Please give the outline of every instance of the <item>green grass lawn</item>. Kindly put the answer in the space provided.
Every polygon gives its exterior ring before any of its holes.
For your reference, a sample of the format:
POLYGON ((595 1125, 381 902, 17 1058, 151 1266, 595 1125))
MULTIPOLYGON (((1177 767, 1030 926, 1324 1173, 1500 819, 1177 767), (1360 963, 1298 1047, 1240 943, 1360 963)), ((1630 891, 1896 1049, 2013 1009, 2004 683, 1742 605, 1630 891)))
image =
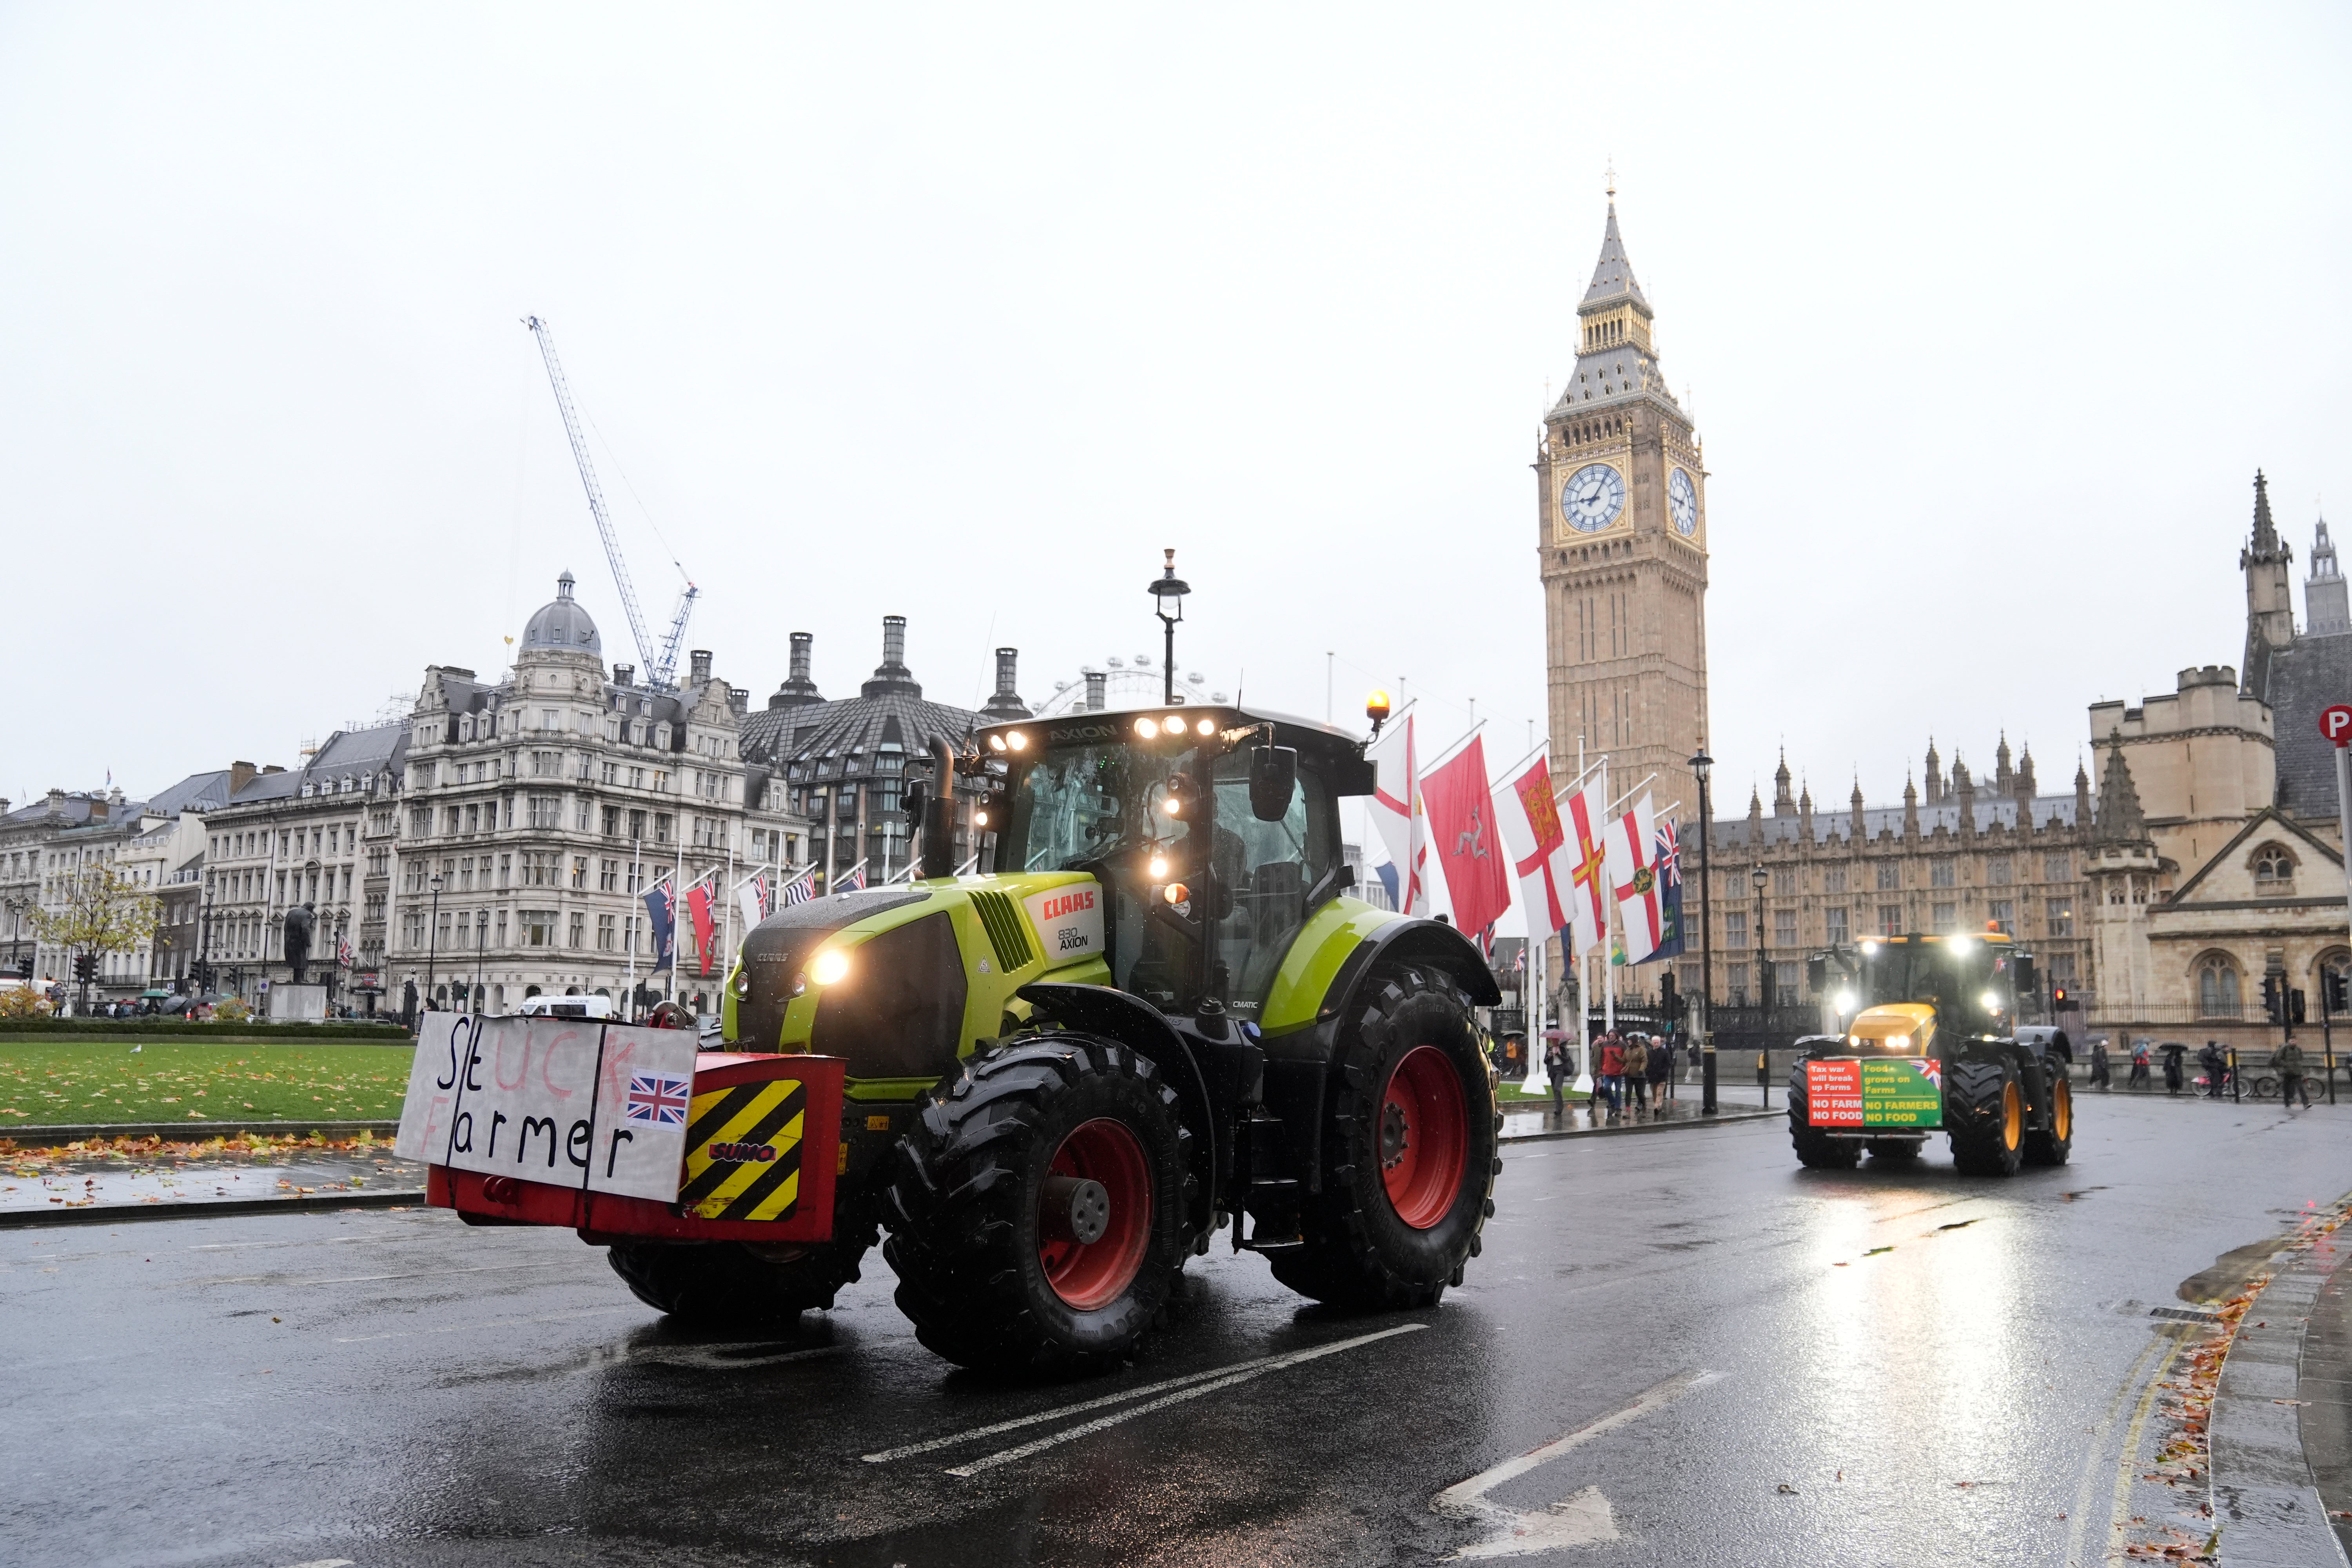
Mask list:
POLYGON ((263 1046, 147 1041, 135 1055, 129 1042, 74 1040, 36 1044, 0 1044, 0 1137, 12 1127, 89 1123, 391 1120, 399 1115, 413 1053, 404 1046, 312 1045, 263 1046))

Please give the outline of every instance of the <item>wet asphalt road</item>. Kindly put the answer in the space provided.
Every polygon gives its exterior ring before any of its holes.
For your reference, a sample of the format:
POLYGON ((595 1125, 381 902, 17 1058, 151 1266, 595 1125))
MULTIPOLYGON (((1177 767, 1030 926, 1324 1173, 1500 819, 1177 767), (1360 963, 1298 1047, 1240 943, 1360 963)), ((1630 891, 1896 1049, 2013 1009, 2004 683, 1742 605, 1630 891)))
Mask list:
POLYGON ((49 1564, 813 1563, 1422 1563, 1534 1522, 1585 1543, 1523 1562, 1836 1564, 2104 1562, 2111 1506, 2152 1510, 2168 1500, 2117 1492, 2118 1456, 2163 1338, 2146 1315, 2186 1278, 2352 1189, 2352 1105, 2289 1121, 2276 1109, 2085 1098, 2074 1165, 2001 1183, 1959 1180, 1940 1151, 1920 1168, 1802 1173, 1777 1122, 1512 1147, 1483 1257, 1436 1311, 1369 1320, 1331 1317, 1286 1294, 1253 1257, 1197 1259, 1181 1319, 1122 1375, 1042 1389, 986 1383, 929 1356, 891 1307, 885 1264, 791 1338, 744 1342, 676 1332, 630 1299, 597 1253, 561 1231, 470 1229, 435 1211, 176 1220, 0 1235, 1 1562, 49 1564), (1482 1472, 1595 1421, 1607 1428, 1492 1485, 1482 1472))

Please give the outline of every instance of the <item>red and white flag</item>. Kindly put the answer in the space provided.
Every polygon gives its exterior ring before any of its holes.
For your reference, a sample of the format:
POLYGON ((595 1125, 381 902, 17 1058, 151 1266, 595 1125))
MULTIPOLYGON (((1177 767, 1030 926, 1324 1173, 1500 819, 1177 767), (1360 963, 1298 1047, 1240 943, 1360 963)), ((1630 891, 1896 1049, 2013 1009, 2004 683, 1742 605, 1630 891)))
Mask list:
POLYGON ((1365 752, 1376 767, 1376 788, 1368 810, 1398 873, 1397 905, 1400 913, 1424 917, 1430 913, 1430 892, 1426 879, 1426 849, 1415 744, 1413 715, 1409 710, 1365 752))
POLYGON ((1664 922, 1654 860, 1657 837, 1652 796, 1646 790, 1626 814, 1609 824, 1607 841, 1608 879, 1618 905, 1625 963, 1637 964, 1652 957, 1665 938, 1664 922))
POLYGON ((1494 791, 1495 816, 1518 882, 1530 940, 1538 942, 1570 927, 1573 857, 1555 804, 1547 758, 1539 752, 1530 764, 1494 791))
POLYGON ((1603 820, 1606 795, 1601 788, 1590 786, 1571 792, 1561 801, 1563 836, 1569 857, 1569 875, 1565 893, 1569 904, 1570 941, 1578 955, 1598 948, 1605 940, 1609 921, 1603 820))
POLYGON ((1423 800, 1431 839, 1444 875, 1455 923, 1466 935, 1485 932, 1507 910, 1510 902, 1509 877, 1504 865, 1507 852, 1494 821, 1495 808, 1485 763, 1482 737, 1474 737, 1468 745, 1423 780, 1423 800))
POLYGON ((691 885, 685 897, 695 933, 701 963, 700 973, 710 975, 715 951, 715 926, 712 914, 712 894, 719 872, 715 869, 691 885))

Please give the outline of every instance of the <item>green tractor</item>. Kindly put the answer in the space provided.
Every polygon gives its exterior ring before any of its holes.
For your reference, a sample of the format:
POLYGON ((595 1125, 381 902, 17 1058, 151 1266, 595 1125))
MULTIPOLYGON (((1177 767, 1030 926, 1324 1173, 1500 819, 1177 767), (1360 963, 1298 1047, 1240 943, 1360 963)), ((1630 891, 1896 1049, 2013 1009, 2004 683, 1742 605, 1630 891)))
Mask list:
POLYGON ((1097 1370, 1127 1357, 1168 1307, 1185 1262, 1226 1230, 1234 1248, 1265 1254, 1275 1277, 1305 1296, 1348 1310, 1427 1308, 1461 1278, 1490 1212, 1500 1122, 1471 1009, 1500 1000, 1482 955, 1450 924, 1383 911, 1354 897, 1340 849, 1339 800, 1374 788, 1363 741, 1318 723, 1228 706, 1171 705, 1011 721, 978 731, 961 752, 936 746, 932 779, 908 791, 924 868, 954 864, 954 780, 982 795, 972 821, 995 830, 997 871, 824 897, 782 910, 747 934, 725 989, 725 1051, 698 1057, 686 1198, 752 1148, 767 1126, 732 1125, 702 1080, 840 1063, 839 1130, 803 1128, 799 1170, 832 1175, 828 1233, 766 1243, 742 1224, 696 1231, 699 1211, 677 1206, 635 1235, 600 1228, 614 1267, 644 1301, 683 1317, 774 1313, 828 1305, 884 1232, 899 1306, 932 1351, 966 1366, 1044 1372, 1097 1370))

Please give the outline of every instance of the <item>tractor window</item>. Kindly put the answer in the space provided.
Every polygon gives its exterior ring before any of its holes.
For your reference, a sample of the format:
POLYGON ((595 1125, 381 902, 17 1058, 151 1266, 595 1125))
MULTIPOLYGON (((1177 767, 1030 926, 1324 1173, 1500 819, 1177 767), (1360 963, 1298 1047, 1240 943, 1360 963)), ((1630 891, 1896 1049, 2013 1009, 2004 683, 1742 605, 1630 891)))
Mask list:
POLYGON ((1161 886, 1191 878, 1192 822, 1167 815, 1171 779, 1192 760, 1190 749, 1163 752, 1120 745, 1057 748, 1028 766, 1016 785, 999 865, 1024 870, 1087 870, 1102 879, 1109 892, 1106 931, 1114 984, 1160 1006, 1172 1006, 1193 991, 1198 939, 1159 897, 1161 886))
POLYGON ((1303 761, 1289 813, 1279 822, 1260 822, 1251 809, 1248 786, 1249 750, 1245 746, 1219 759, 1214 766, 1217 884, 1232 895, 1215 913, 1216 956, 1225 998, 1235 1012, 1254 1016, 1269 990, 1285 953, 1306 919, 1306 895, 1338 860, 1337 847, 1329 841, 1332 817, 1321 773, 1303 761))

